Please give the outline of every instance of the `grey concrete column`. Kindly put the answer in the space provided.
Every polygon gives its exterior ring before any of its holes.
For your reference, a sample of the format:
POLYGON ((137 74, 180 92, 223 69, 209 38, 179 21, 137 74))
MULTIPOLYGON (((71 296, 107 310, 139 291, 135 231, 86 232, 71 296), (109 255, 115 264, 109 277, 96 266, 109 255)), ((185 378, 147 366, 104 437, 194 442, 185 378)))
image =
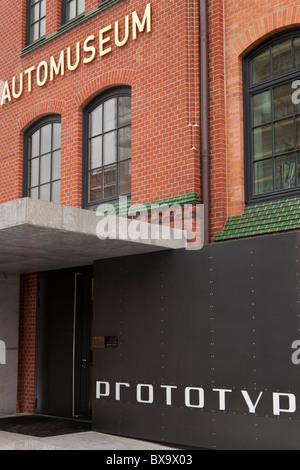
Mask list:
POLYGON ((19 275, 9 274, 0 274, 0 415, 6 415, 16 412, 17 392, 18 360, 18 342, 19 320, 19 307, 20 279, 19 275))

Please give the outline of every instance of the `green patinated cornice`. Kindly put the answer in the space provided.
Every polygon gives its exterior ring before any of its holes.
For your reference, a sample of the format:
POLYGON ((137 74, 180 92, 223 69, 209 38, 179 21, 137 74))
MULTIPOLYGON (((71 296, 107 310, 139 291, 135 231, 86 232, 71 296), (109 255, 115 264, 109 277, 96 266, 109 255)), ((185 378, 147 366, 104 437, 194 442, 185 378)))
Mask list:
POLYGON ((254 236, 296 230, 300 229, 300 197, 296 197, 287 199, 247 206, 241 215, 228 218, 222 232, 218 232, 215 237, 215 242, 237 239, 254 236))
MULTIPOLYGON (((148 211, 155 208, 159 207, 168 206, 168 207, 176 205, 176 204, 181 205, 187 204, 200 203, 200 199, 198 193, 188 193, 188 194, 171 197, 154 201, 141 204, 136 204, 132 205, 130 200, 125 204, 120 203, 111 204, 103 202, 98 205, 104 210, 107 206, 107 212, 111 212, 117 215, 127 215, 130 208, 131 208, 136 212, 147 210, 148 211)), ((97 210, 97 207, 92 210, 97 210)))

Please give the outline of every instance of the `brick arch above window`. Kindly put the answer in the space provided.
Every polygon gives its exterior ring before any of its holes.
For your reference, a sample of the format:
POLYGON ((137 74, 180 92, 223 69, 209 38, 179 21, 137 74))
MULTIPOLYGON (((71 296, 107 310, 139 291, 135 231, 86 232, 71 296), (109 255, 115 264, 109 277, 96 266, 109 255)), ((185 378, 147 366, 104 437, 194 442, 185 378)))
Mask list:
POLYGON ((242 58, 254 48, 272 36, 274 36, 287 29, 292 29, 300 27, 300 15, 297 7, 293 6, 276 11, 264 16, 262 15, 259 19, 255 18, 255 23, 242 31, 235 39, 233 42, 233 47, 237 56, 242 58))
POLYGON ((25 112, 17 121, 16 125, 22 134, 28 130, 34 123, 38 121, 42 118, 53 114, 63 115, 65 107, 65 102, 60 100, 48 100, 48 101, 37 103, 25 112))
POLYGON ((128 86, 132 87, 134 82, 135 70, 126 69, 114 70, 108 72, 104 74, 101 74, 96 78, 85 83, 85 87, 81 89, 79 93, 73 97, 78 107, 82 110, 87 106, 89 102, 93 100, 96 96, 105 91, 111 88, 122 86, 128 86))
POLYGON ((240 30, 238 25, 235 30, 225 31, 226 71, 226 77, 231 77, 230 84, 227 78, 226 91, 226 119, 227 117, 226 126, 230 133, 226 142, 227 150, 227 161, 228 187, 227 201, 228 215, 231 216, 241 215, 245 205, 244 182, 244 125, 243 118, 244 114, 243 105, 243 86, 242 59, 251 51, 270 38, 283 31, 300 27, 300 11, 298 6, 289 6, 266 14, 261 13, 258 17, 254 15, 252 21, 250 17, 246 27, 244 22, 241 23, 240 30))

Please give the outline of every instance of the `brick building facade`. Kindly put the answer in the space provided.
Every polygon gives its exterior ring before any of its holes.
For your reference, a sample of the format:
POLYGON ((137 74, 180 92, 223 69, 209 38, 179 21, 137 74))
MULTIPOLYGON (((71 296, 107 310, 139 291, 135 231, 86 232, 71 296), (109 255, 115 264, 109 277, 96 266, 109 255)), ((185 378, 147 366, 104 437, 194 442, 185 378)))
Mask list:
MULTIPOLYGON (((132 204, 149 202, 199 193, 200 182, 199 145, 199 68, 198 7, 197 2, 189 2, 175 7, 160 1, 156 3, 116 1, 103 2, 85 1, 85 14, 62 26, 61 1, 47 3, 45 37, 26 45, 26 23, 28 19, 27 3, 10 4, 9 9, 2 5, 6 31, 16 31, 13 37, 3 30, 4 45, 1 58, 2 90, 2 130, 6 138, 1 147, 1 203, 21 198, 24 194, 23 175, 24 153, 24 136, 29 128, 45 116, 55 114, 61 116, 61 164, 60 204, 82 208, 83 158, 82 154, 83 136, 83 111, 92 100, 106 90, 122 85, 130 86, 133 94, 132 119, 132 151, 131 200, 132 204), (103 55, 100 57, 99 32, 103 29, 103 55), (52 67, 51 57, 57 68, 56 73, 52 67), (116 33, 120 42, 118 47, 115 40, 116 33), (115 34, 116 21, 119 28, 115 34), (88 46, 94 49, 85 51, 88 46)), ((34 364, 30 364, 23 387, 34 386, 34 364)), ((23 397, 18 400, 20 411, 33 411, 34 401, 28 402, 23 397)), ((29 309, 25 304, 24 309, 24 341, 30 333, 25 327, 29 309)), ((25 292, 28 281, 32 287, 32 281, 25 276, 23 280, 25 292)), ((31 337, 30 346, 34 355, 35 344, 31 337)), ((29 355, 25 353, 24 362, 28 360, 29 355)))
MULTIPOLYGON (((128 195, 132 204, 149 204, 157 201, 180 204, 202 202, 201 134, 204 123, 201 119, 201 34, 199 0, 176 2, 168 0, 95 0, 75 1, 46 0, 14 1, 0 4, 1 29, 0 72, 1 87, 0 204, 11 203, 23 198, 31 197, 77 209, 92 210, 103 201, 116 203, 118 196, 128 195), (114 131, 103 128, 96 138, 93 133, 90 115, 108 99, 131 98, 130 125, 126 119, 129 107, 119 100, 118 123, 114 131), (55 140, 52 126, 52 142, 48 150, 43 151, 42 133, 45 125, 60 126, 59 144, 55 140), (101 159, 111 154, 104 141, 110 137, 118 135, 117 155, 108 164, 101 159), (44 156, 50 155, 51 168, 48 175, 43 176, 44 156), (101 139, 101 156, 92 150, 97 138, 101 139), (54 159, 59 153, 59 171, 54 179, 54 159), (34 138, 39 135, 40 149, 34 154, 34 138), (35 162, 39 176, 34 183, 35 162)), ((297 80, 297 41, 300 18, 300 7, 297 1, 235 1, 207 0, 208 38, 209 218, 209 242, 213 243, 299 228, 297 209, 298 175, 290 186, 284 186, 283 176, 277 176, 276 133, 281 137, 290 124, 286 121, 285 131, 277 131, 279 124, 274 116, 262 123, 260 111, 250 111, 258 114, 253 143, 263 146, 257 135, 267 131, 266 126, 270 119, 273 132, 271 158, 266 149, 250 163, 245 148, 250 130, 255 127, 245 118, 249 110, 246 106, 247 96, 267 90, 263 77, 254 91, 246 85, 245 70, 266 47, 291 41, 293 63, 283 74, 286 80, 297 80), (258 168, 258 159, 264 164, 266 154, 273 166, 274 188, 258 189, 261 180, 268 180, 271 176, 258 168), (282 221, 283 214, 293 222, 282 221), (246 175, 250 164, 251 178, 246 175)), ((20 302, 19 317, 17 411, 34 413, 36 405, 36 313, 39 303, 37 273, 47 268, 26 271, 26 267, 7 270, 20 276, 20 302)), ((298 146, 295 133, 293 143, 277 153, 283 157, 290 152, 296 155, 298 146)), ((277 82, 274 57, 269 85, 273 89, 285 82, 277 82)), ((4 258, 2 272, 19 260, 4 258)), ((297 132, 298 117, 296 107, 293 112, 294 132, 297 132)), ((278 60, 284 62, 288 54, 283 50, 278 60)), ((68 263, 64 266, 58 263, 56 268, 76 266, 68 263)), ((20 250, 26 250, 20 242, 20 250)))

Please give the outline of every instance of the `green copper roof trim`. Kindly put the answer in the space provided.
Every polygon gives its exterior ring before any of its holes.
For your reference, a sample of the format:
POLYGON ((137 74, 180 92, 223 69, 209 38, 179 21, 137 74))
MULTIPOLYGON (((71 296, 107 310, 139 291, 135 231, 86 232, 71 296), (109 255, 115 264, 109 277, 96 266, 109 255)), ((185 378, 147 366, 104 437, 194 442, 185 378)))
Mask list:
MULTIPOLYGON (((106 203, 104 202, 99 204, 98 208, 99 207, 103 206, 104 209, 107 205, 108 212, 114 213, 117 215, 128 215, 128 210, 132 207, 135 213, 141 210, 141 211, 146 209, 148 211, 155 207, 170 206, 178 204, 180 205, 185 204, 200 203, 200 199, 198 193, 188 193, 188 194, 162 199, 146 203, 140 204, 131 204, 131 201, 128 201, 127 204, 118 204, 120 203, 112 204, 106 203)), ((95 207, 94 211, 98 211, 95 207)))
POLYGON ((98 7, 90 12, 75 19, 60 27, 56 32, 45 38, 32 44, 27 46, 22 50, 21 54, 21 58, 25 56, 35 50, 45 45, 66 33, 67 32, 91 19, 111 7, 119 3, 124 0, 111 0, 102 4, 98 7))
POLYGON ((260 235, 300 229, 300 197, 292 198, 254 205, 245 207, 242 215, 238 216, 229 217, 226 222, 223 231, 216 234, 215 239, 216 242, 260 235))

